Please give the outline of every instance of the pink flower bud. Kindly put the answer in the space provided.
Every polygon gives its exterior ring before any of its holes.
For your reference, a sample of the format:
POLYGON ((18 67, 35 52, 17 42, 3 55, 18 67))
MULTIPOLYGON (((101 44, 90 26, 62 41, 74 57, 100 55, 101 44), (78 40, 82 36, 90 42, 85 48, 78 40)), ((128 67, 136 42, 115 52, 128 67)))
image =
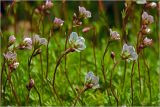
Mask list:
POLYGON ((53 7, 53 4, 51 0, 46 0, 46 5, 45 3, 46 8, 50 8, 53 7))
POLYGON ((30 79, 29 84, 26 86, 29 92, 32 88, 33 88, 35 83, 34 80, 35 79, 30 79))
POLYGON ((87 32, 91 30, 91 27, 87 27, 83 28, 82 32, 87 32))
POLYGON ((150 2, 152 3, 148 3, 146 6, 146 8, 156 8, 157 6, 158 5, 154 2, 150 2))
POLYGON ((115 53, 113 52, 111 52, 111 58, 114 59, 115 57, 115 53))
POLYGON ((54 25, 57 27, 59 27, 63 25, 64 21, 59 18, 55 17, 54 21, 54 25))
POLYGON ((152 39, 150 39, 146 37, 143 41, 144 46, 151 46, 153 42, 152 39))
POLYGON ((14 35, 11 35, 9 38, 9 44, 13 44, 14 43, 16 39, 14 35))
POLYGON ((151 29, 147 27, 148 28, 142 29, 142 33, 145 34, 150 34, 151 30, 151 29))

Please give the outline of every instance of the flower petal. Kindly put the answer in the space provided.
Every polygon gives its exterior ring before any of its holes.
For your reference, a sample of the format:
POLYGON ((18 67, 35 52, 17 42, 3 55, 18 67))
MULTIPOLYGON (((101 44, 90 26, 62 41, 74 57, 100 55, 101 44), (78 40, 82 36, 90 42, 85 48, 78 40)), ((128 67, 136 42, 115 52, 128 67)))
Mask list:
POLYGON ((72 32, 70 35, 69 40, 69 42, 71 45, 75 43, 76 42, 78 38, 78 34, 76 32, 72 32))

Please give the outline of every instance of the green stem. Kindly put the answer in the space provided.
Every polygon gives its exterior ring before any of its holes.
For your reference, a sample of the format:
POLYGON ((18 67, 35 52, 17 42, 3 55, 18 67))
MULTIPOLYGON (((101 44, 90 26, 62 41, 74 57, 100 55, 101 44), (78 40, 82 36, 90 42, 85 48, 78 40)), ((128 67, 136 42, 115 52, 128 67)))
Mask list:
POLYGON ((146 65, 147 70, 148 80, 149 84, 148 85, 150 96, 150 104, 152 101, 152 97, 151 88, 151 84, 150 73, 148 65, 145 59, 144 52, 142 55, 144 63, 145 67, 146 65))
MULTIPOLYGON (((110 42, 110 40, 108 40, 104 53, 101 61, 102 72, 105 84, 106 86, 107 84, 106 79, 107 81, 105 73, 104 61, 106 53, 107 53, 110 42)), ((108 93, 110 104, 111 102, 111 100, 109 95, 109 91, 110 90, 106 89, 107 91, 107 95, 108 93)))
POLYGON ((101 62, 102 72, 105 83, 106 81, 106 77, 105 72, 104 61, 106 53, 107 53, 110 42, 109 39, 105 49, 101 62))
POLYGON ((34 86, 34 88, 38 95, 39 99, 40 106, 42 106, 40 93, 39 93, 38 89, 34 86))
POLYGON ((111 91, 116 101, 117 105, 117 107, 119 102, 118 98, 115 93, 112 87, 112 76, 115 68, 118 63, 117 61, 115 64, 114 62, 114 65, 111 71, 110 80, 110 85, 111 91))
POLYGON ((135 60, 132 65, 131 78, 131 93, 132 103, 132 107, 134 103, 134 99, 133 96, 134 98, 133 94, 133 90, 134 92, 133 87, 133 80, 134 70, 135 60))
POLYGON ((82 90, 80 91, 78 95, 75 99, 74 101, 75 101, 73 105, 75 107, 77 102, 82 94, 88 89, 88 88, 84 86, 82 90))
POLYGON ((33 57, 36 50, 37 49, 34 49, 31 56, 30 57, 28 61, 28 67, 29 79, 31 79, 30 70, 31 62, 33 57))
POLYGON ((66 55, 71 52, 73 52, 73 49, 72 48, 68 48, 64 53, 62 53, 58 60, 56 64, 56 66, 54 70, 53 81, 53 86, 52 84, 53 88, 53 89, 60 103, 62 104, 62 102, 58 95, 57 91, 56 93, 55 85, 56 73, 59 65, 60 65, 62 58, 66 55))
POLYGON ((125 82, 126 74, 127 65, 127 61, 125 60, 124 73, 123 79, 122 90, 123 90, 125 82))
POLYGON ((20 101, 15 90, 11 79, 11 75, 12 71, 9 70, 9 72, 8 77, 7 77, 11 87, 13 95, 14 95, 16 102, 20 107, 20 104, 21 106, 20 101))
POLYGON ((139 78, 140 90, 140 95, 141 93, 141 79, 140 66, 140 62, 138 57, 138 70, 139 78))

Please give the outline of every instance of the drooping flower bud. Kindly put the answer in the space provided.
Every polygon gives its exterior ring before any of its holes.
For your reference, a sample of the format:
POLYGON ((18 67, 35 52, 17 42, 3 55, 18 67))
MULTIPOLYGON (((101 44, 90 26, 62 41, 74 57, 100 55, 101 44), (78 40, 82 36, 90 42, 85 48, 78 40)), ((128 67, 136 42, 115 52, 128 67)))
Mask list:
POLYGON ((148 28, 142 29, 142 33, 145 34, 150 34, 151 30, 151 29, 147 27, 148 28))
POLYGON ((148 4, 144 7, 149 8, 156 8, 157 6, 158 5, 154 2, 150 2, 152 3, 146 3, 148 4))
POLYGON ((111 52, 111 58, 114 59, 115 57, 115 53, 113 52, 111 52))
POLYGON ((10 71, 16 70, 18 68, 19 64, 19 62, 15 62, 17 61, 14 62, 9 65, 10 71))
POLYGON ((30 79, 29 84, 26 86, 29 92, 32 88, 33 88, 35 83, 34 80, 35 79, 30 79))
POLYGON ((86 27, 82 29, 82 32, 87 32, 91 30, 91 27, 86 27))

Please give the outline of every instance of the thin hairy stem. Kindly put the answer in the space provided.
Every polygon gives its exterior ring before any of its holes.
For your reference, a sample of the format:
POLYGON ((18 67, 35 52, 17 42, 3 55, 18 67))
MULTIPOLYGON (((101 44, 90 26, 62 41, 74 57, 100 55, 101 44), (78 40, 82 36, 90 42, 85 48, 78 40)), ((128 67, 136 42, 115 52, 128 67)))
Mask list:
POLYGON ((118 97, 115 93, 114 89, 112 87, 112 76, 116 66, 118 63, 117 61, 115 64, 114 62, 114 65, 111 71, 110 80, 110 85, 111 91, 116 101, 117 105, 117 107, 119 102, 118 97))
POLYGON ((29 101, 30 89, 27 94, 26 101, 26 106, 28 106, 29 101))
MULTIPOLYGON (((107 85, 106 79, 107 81, 105 73, 104 61, 106 53, 107 53, 110 42, 110 40, 108 40, 104 53, 101 61, 102 72, 104 80, 105 85, 107 85)), ((109 90, 106 88, 108 96, 109 96, 109 100, 111 104, 111 100, 109 94, 109 90)))
POLYGON ((36 50, 37 49, 34 49, 31 56, 30 57, 28 61, 28 67, 29 79, 31 79, 30 70, 31 62, 33 57, 36 50))
POLYGON ((149 67, 145 58, 144 53, 143 51, 142 58, 143 56, 144 65, 146 66, 148 78, 148 83, 149 81, 148 85, 150 96, 150 104, 152 101, 152 95, 151 91, 152 93, 151 88, 151 83, 150 74, 149 67))
POLYGON ((7 77, 10 85, 11 87, 12 92, 15 98, 16 102, 20 107, 20 104, 21 106, 20 101, 18 97, 15 89, 14 88, 11 78, 11 72, 13 71, 9 71, 8 77, 7 77))
POLYGON ((124 73, 123 79, 122 90, 123 90, 125 82, 126 74, 127 65, 127 61, 125 60, 124 73))
POLYGON ((141 93, 141 77, 140 66, 140 62, 138 57, 138 71, 139 79, 140 91, 140 95, 141 93))
POLYGON ((134 99, 133 92, 134 94, 133 85, 133 80, 134 70, 135 60, 132 65, 131 78, 131 95, 132 103, 132 107, 134 104, 134 99))
POLYGON ((79 100, 81 95, 87 90, 87 87, 84 86, 83 89, 82 89, 74 100, 73 106, 76 106, 77 101, 79 100))
POLYGON ((35 85, 34 88, 37 93, 39 98, 39 102, 40 106, 42 106, 41 97, 41 96, 37 88, 36 87, 35 85))
POLYGON ((104 52, 103 55, 101 62, 102 72, 104 80, 105 83, 106 80, 105 69, 104 62, 105 56, 108 50, 108 48, 110 43, 109 39, 104 52))

